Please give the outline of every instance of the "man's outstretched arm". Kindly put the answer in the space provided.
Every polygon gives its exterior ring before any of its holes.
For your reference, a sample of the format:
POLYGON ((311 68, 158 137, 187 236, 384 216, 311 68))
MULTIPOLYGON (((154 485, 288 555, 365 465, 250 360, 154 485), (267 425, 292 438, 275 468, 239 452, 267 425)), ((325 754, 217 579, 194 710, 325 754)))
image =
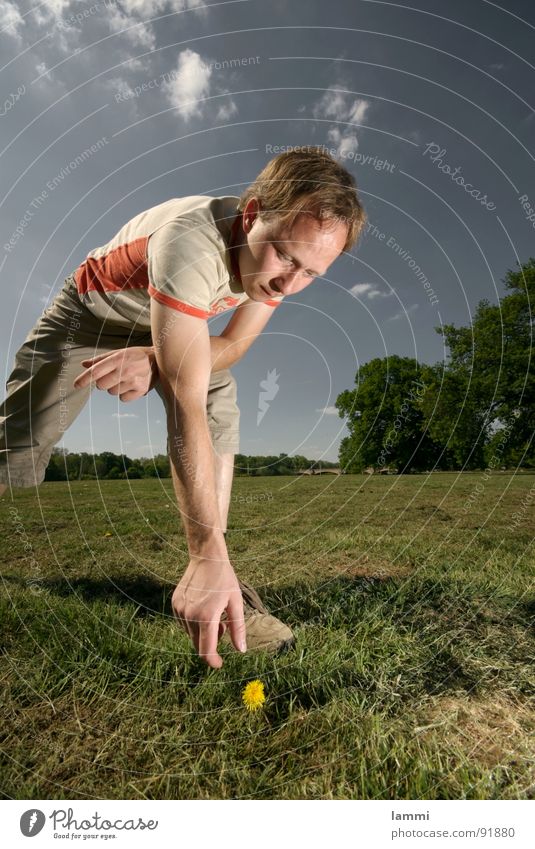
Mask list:
POLYGON ((246 638, 241 594, 238 582, 229 560, 220 520, 216 490, 213 451, 206 410, 211 364, 210 339, 206 320, 178 312, 153 300, 151 307, 152 336, 161 385, 167 401, 170 462, 174 486, 186 533, 190 560, 185 573, 175 589, 172 599, 173 611, 191 638, 198 653, 211 666, 218 669, 223 663, 217 651, 218 639, 222 632, 221 615, 226 609, 232 642, 238 650, 244 651, 246 638))

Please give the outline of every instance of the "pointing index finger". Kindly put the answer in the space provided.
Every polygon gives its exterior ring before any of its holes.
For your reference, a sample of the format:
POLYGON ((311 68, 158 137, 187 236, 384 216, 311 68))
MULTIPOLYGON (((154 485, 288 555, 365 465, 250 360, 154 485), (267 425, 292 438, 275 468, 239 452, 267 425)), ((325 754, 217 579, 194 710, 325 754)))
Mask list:
POLYGON ((220 668, 223 664, 222 658, 217 651, 217 646, 219 631, 219 622, 217 618, 211 621, 199 622, 199 656, 203 659, 213 668, 220 668))
POLYGON ((87 369, 75 378, 73 385, 77 388, 82 388, 87 386, 91 383, 115 370, 115 363, 104 360, 87 369))

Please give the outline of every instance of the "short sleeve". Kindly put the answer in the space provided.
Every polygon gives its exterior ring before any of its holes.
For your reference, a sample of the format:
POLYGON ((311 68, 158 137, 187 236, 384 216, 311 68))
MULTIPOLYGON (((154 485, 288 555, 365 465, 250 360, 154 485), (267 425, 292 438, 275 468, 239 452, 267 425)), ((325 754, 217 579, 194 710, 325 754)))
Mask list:
POLYGON ((160 303, 182 312, 203 318, 211 315, 211 304, 218 284, 220 259, 220 252, 217 245, 202 225, 193 221, 180 220, 167 223, 158 228, 149 238, 147 250, 148 275, 149 281, 148 287, 149 295, 160 303))
POLYGON ((284 296, 277 296, 264 302, 265 303, 269 306, 273 307, 277 307, 283 302, 284 298, 284 296))

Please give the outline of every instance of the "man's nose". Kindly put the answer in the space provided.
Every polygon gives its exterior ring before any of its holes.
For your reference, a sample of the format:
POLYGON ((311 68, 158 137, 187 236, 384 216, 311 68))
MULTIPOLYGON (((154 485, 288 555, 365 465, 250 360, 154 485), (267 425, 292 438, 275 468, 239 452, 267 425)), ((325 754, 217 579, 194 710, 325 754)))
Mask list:
POLYGON ((279 277, 275 279, 275 284, 278 288, 281 294, 285 295, 290 294, 293 288, 295 282, 299 274, 299 270, 295 270, 294 272, 290 272, 279 277))

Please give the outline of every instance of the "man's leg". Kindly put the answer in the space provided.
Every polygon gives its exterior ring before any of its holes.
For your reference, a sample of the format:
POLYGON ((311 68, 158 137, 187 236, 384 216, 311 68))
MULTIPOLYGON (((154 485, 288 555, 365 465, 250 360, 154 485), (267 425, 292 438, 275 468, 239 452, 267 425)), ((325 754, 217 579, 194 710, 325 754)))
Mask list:
POLYGON ((5 491, 7 485, 27 487, 37 485, 43 480, 52 450, 88 400, 90 388, 73 389, 73 379, 84 370, 80 364, 84 359, 146 340, 147 335, 133 337, 127 327, 105 326, 80 303, 71 277, 67 278, 64 286, 50 307, 45 311, 17 353, 14 367, 7 383, 7 396, 0 408, 0 494, 5 491))

